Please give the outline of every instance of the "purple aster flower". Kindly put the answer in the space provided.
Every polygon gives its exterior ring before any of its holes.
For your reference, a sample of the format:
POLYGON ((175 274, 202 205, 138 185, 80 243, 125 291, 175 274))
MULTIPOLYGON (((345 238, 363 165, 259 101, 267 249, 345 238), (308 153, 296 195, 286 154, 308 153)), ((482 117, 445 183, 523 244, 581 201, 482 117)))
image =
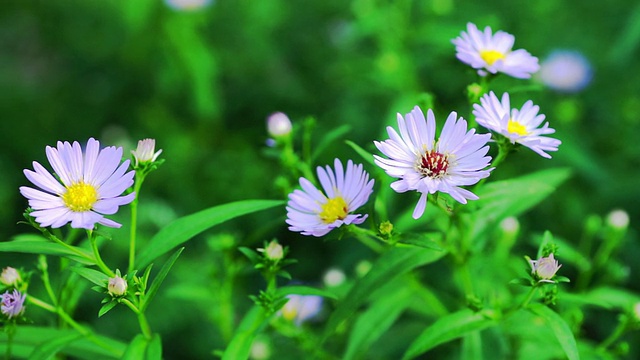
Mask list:
POLYGON ((502 31, 498 31, 493 35, 491 28, 487 26, 484 31, 480 31, 475 24, 467 23, 467 32, 462 31, 460 37, 453 39, 452 42, 456 47, 456 57, 461 61, 469 65, 475 69, 479 69, 478 73, 483 77, 488 73, 494 74, 501 72, 516 78, 530 78, 532 73, 537 72, 540 68, 538 63, 538 59, 525 50, 521 49, 517 50, 512 50, 515 40, 514 36, 502 31))
POLYGON ((556 50, 547 57, 541 64, 541 69, 539 73, 541 81, 547 86, 559 92, 574 93, 584 89, 591 81, 593 73, 590 63, 580 52, 567 50, 556 50))
POLYGON ((134 171, 126 172, 129 166, 129 160, 122 161, 123 149, 112 146, 101 149, 98 141, 92 138, 88 141, 84 154, 79 143, 57 142, 57 148, 46 146, 46 155, 56 175, 56 178, 37 162, 33 162, 34 172, 25 168, 24 173, 28 180, 39 188, 20 186, 20 193, 29 200, 29 206, 35 210, 30 213, 42 227, 58 228, 70 222, 73 228, 93 229, 96 223, 111 227, 120 227, 121 225, 102 216, 117 213, 119 206, 128 204, 134 200, 135 193, 119 196, 133 184, 134 171))
POLYGON ((5 292, 2 296, 1 308, 1 312, 5 315, 10 319, 18 316, 22 314, 25 308, 24 306, 24 302, 26 298, 26 294, 23 294, 16 289, 14 289, 13 292, 5 292))
POLYGON ((351 213, 366 203, 373 190, 374 180, 369 180, 369 174, 363 170, 362 164, 355 165, 349 160, 345 171, 340 160, 335 159, 334 164, 335 172, 328 165, 324 168, 318 166, 317 174, 324 191, 324 193, 317 189, 306 177, 299 180, 302 190, 296 190, 290 194, 287 206, 287 222, 291 231, 300 232, 304 235, 322 236, 341 225, 360 224, 366 220, 367 215, 351 213))
POLYGON ((472 185, 489 176, 492 169, 482 170, 489 166, 491 157, 486 156, 489 148, 486 144, 490 138, 490 134, 476 134, 474 129, 468 130, 466 121, 453 112, 449 115, 442 130, 439 140, 435 142, 435 117, 432 110, 428 109, 427 120, 420 108, 416 107, 403 118, 399 113, 397 117, 400 134, 391 127, 387 127, 389 139, 382 142, 374 141, 375 146, 389 159, 374 155, 375 163, 386 171, 388 175, 400 179, 390 185, 397 192, 416 190, 422 194, 413 213, 414 220, 421 217, 425 210, 427 195, 437 192, 449 193, 457 202, 466 204, 467 199, 474 200, 479 199, 476 195, 460 186, 472 185))
POLYGON ((323 299, 321 296, 311 295, 297 295, 293 294, 287 296, 288 302, 283 307, 280 314, 286 319, 290 321, 294 321, 297 326, 299 326, 304 322, 313 318, 318 315, 322 308, 323 299))
POLYGON ((481 104, 474 104, 473 114, 480 125, 505 137, 512 143, 519 143, 529 148, 545 158, 552 158, 546 151, 557 151, 561 141, 544 135, 555 133, 554 129, 549 127, 548 122, 540 126, 545 119, 545 115, 539 113, 539 106, 533 104, 531 100, 527 101, 520 110, 516 109, 511 109, 509 94, 504 92, 501 102, 493 92, 487 93, 480 100, 481 104))

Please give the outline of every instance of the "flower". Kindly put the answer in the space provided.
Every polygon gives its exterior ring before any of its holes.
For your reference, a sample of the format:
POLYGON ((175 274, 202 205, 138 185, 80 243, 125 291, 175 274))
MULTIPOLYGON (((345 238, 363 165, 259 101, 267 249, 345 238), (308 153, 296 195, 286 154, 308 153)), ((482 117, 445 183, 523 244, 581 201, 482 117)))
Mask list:
POLYGON ((292 124, 290 120, 287 115, 281 112, 277 112, 270 115, 267 119, 267 129, 269 134, 273 137, 279 137, 286 136, 290 134, 292 130, 292 124))
POLYGON ((284 257, 284 250, 282 246, 276 240, 272 240, 267 246, 266 248, 262 249, 258 249, 259 252, 263 252, 266 258, 275 262, 279 261, 280 260, 284 257))
POLYGON ((146 139, 138 141, 138 145, 136 150, 132 150, 131 152, 134 158, 134 168, 137 168, 139 164, 143 164, 153 162, 155 162, 158 157, 162 152, 162 148, 155 153, 155 139, 146 139))
POLYGON ((539 75, 541 81, 550 88, 560 92, 571 93, 577 92, 585 88, 591 81, 593 74, 591 66, 588 60, 580 53, 576 51, 564 50, 556 50, 549 55, 541 64, 539 75))
POLYGON ((635 317, 637 319, 635 320, 640 322, 640 302, 636 302, 633 307, 633 314, 635 317))
POLYGON ((540 68, 538 63, 538 59, 525 50, 521 49, 517 50, 512 49, 516 37, 503 31, 497 31, 494 35, 488 25, 482 33, 475 24, 467 23, 467 32, 462 31, 460 36, 451 41, 456 47, 456 57, 461 61, 471 66, 475 69, 479 69, 478 74, 482 76, 487 75, 487 72, 494 74, 501 72, 516 78, 530 78, 532 73, 537 72, 540 68))
POLYGON ((381 142, 373 141, 376 146, 389 160, 374 154, 375 163, 386 171, 388 175, 400 179, 390 185, 397 192, 405 192, 409 190, 416 190, 422 194, 413 212, 413 219, 421 217, 425 210, 427 195, 438 191, 450 194, 458 202, 466 204, 467 199, 474 200, 479 199, 476 195, 459 186, 472 185, 489 176, 492 169, 482 170, 489 165, 491 157, 486 156, 489 148, 486 144, 491 136, 487 134, 476 134, 474 129, 467 131, 467 122, 461 118, 457 119, 457 113, 451 112, 446 121, 438 142, 435 141, 435 117, 432 110, 428 110, 426 121, 420 108, 416 106, 404 119, 399 113, 397 117, 400 135, 391 127, 386 127, 390 139, 381 142))
POLYGON ((323 279, 325 286, 330 287, 336 287, 342 285, 346 280, 346 276, 344 272, 340 269, 336 268, 331 268, 324 274, 323 279))
POLYGON ((120 197, 123 192, 133 184, 134 171, 125 173, 129 166, 129 159, 121 163, 123 151, 121 147, 107 147, 101 150, 99 142, 91 137, 87 143, 84 155, 78 142, 57 142, 57 148, 46 146, 46 155, 57 176, 58 180, 37 162, 33 162, 34 172, 25 168, 24 173, 28 180, 40 189, 21 186, 20 193, 29 200, 29 206, 36 211, 29 212, 41 226, 58 228, 70 222, 73 228, 93 229, 96 223, 111 227, 121 227, 119 223, 105 218, 103 214, 111 215, 117 212, 119 206, 126 205, 135 199, 135 192, 120 197))
POLYGON ((281 311, 282 317, 289 321, 294 321, 299 326, 305 321, 315 317, 321 311, 323 299, 321 296, 313 295, 297 295, 293 294, 291 295, 287 295, 288 301, 283 307, 281 311))
POLYGON ((303 177, 299 180, 302 190, 296 190, 289 194, 289 200, 287 206, 287 222, 291 231, 300 232, 304 235, 322 236, 341 225, 360 224, 364 222, 368 215, 350 214, 366 203, 373 190, 374 180, 369 180, 369 174, 363 170, 363 164, 354 165, 352 161, 348 161, 345 172, 339 159, 335 159, 334 164, 335 172, 327 164, 326 168, 318 167, 317 174, 324 191, 324 193, 318 190, 310 181, 303 177))
POLYGON ((615 229, 625 229, 628 227, 630 220, 629 216, 627 212, 621 209, 617 209, 612 211, 607 215, 606 219, 606 223, 610 226, 615 229))
POLYGON ((548 257, 542 257, 537 260, 528 260, 531 266, 531 274, 539 278, 539 282, 543 282, 554 283, 552 279, 561 266, 555 258, 552 252, 548 257))
POLYGON ((24 302, 26 298, 26 294, 22 294, 21 292, 15 289, 11 293, 7 291, 2 296, 0 311, 10 319, 18 316, 22 314, 25 308, 24 306, 24 302))
POLYGON ((561 141, 557 139, 551 138, 544 136, 549 134, 556 133, 554 129, 549 127, 546 121, 542 127, 539 127, 545 119, 545 115, 538 114, 539 106, 533 104, 531 100, 527 101, 520 110, 510 108, 510 101, 508 93, 504 93, 501 102, 493 92, 487 93, 480 100, 481 104, 474 104, 473 114, 479 124, 488 129, 504 136, 513 144, 518 143, 524 145, 543 157, 548 158, 552 157, 545 151, 557 151, 561 141))
POLYGON ((122 296, 126 293, 128 286, 127 281, 118 275, 114 276, 116 277, 109 278, 107 288, 110 295, 117 297, 122 296))
POLYGON ((3 285, 15 287, 21 281, 21 277, 18 271, 14 268, 10 267, 5 267, 7 268, 4 268, 0 276, 0 281, 3 285))

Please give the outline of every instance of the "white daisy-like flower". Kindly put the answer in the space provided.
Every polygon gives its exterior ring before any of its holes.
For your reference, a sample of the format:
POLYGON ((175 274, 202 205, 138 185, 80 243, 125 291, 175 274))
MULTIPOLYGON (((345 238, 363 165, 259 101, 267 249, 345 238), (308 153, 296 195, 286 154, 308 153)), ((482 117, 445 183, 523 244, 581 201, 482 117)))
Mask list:
POLYGON ((123 148, 111 146, 101 149, 98 141, 92 138, 87 143, 84 154, 79 143, 57 142, 57 148, 46 146, 46 155, 56 175, 56 178, 37 162, 33 162, 34 172, 25 168, 24 173, 28 180, 39 188, 37 189, 24 186, 20 187, 20 193, 29 200, 29 206, 35 211, 29 212, 42 227, 58 228, 70 222, 73 228, 93 229, 96 223, 111 227, 120 227, 120 224, 104 217, 103 214, 109 215, 115 214, 120 206, 128 204, 134 200, 135 193, 119 196, 133 184, 134 171, 126 172, 129 166, 130 160, 122 162, 123 148))
POLYGON ((556 132, 550 127, 547 121, 540 127, 546 116, 539 113, 539 106, 533 104, 531 100, 527 101, 520 110, 516 109, 511 109, 509 94, 505 92, 500 101, 495 94, 491 92, 485 95, 480 100, 481 104, 474 104, 473 114, 476 118, 477 123, 486 128, 502 135, 509 139, 511 143, 519 143, 529 148, 545 158, 552 158, 546 151, 557 151, 561 141, 557 139, 544 136, 556 132))
POLYGON ((542 82, 547 86, 559 92, 574 93, 584 89, 590 82, 593 76, 593 72, 590 64, 586 57, 579 52, 568 50, 557 50, 552 53, 542 62, 539 76, 542 82))
POLYGON ((334 164, 335 171, 329 166, 317 168, 317 174, 324 193, 319 190, 307 179, 303 177, 299 180, 302 190, 298 189, 289 194, 289 200, 287 206, 287 222, 291 231, 301 232, 303 235, 322 236, 343 225, 360 224, 366 220, 368 214, 353 214, 351 213, 366 203, 373 190, 374 180, 369 180, 369 174, 363 170, 362 164, 355 165, 351 160, 347 161, 346 172, 340 160, 335 159, 334 164))
POLYGON ((426 120, 420 108, 417 106, 403 118, 399 113, 397 117, 400 135, 391 127, 386 127, 390 139, 381 142, 373 141, 376 146, 388 159, 375 155, 375 163, 386 171, 388 175, 400 179, 390 185, 397 192, 416 190, 422 194, 413 212, 413 219, 421 218, 426 206, 427 194, 438 192, 448 193, 457 201, 464 204, 469 200, 479 199, 476 195, 460 186, 472 185, 489 176, 492 169, 487 169, 492 158, 486 155, 489 149, 486 145, 490 138, 490 134, 476 134, 474 129, 468 130, 466 120, 457 117, 456 112, 451 112, 446 121, 438 141, 435 141, 435 116, 429 108, 426 120))
POLYGON ((502 31, 498 31, 494 34, 489 26, 485 27, 484 31, 480 31, 475 24, 467 23, 467 32, 462 31, 460 36, 451 41, 456 47, 456 57, 461 61, 469 65, 475 69, 479 69, 478 73, 483 77, 488 73, 494 74, 501 72, 516 78, 530 78, 532 73, 537 72, 540 68, 538 63, 538 59, 525 50, 521 49, 516 50, 512 50, 515 41, 515 37, 508 33, 502 31))

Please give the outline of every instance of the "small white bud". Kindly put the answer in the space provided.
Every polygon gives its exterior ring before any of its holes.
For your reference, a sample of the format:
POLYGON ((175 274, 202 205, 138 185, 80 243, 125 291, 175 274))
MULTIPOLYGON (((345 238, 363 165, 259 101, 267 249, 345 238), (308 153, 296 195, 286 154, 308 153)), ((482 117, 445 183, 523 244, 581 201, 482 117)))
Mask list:
POLYGON ((108 285, 108 290, 109 294, 116 297, 118 296, 122 296, 127 293, 126 292, 128 287, 126 280, 121 277, 117 275, 115 277, 111 278, 109 278, 108 285))
POLYGON ((267 119, 267 129, 269 134, 274 137, 281 137, 286 136, 290 134, 292 130, 292 124, 290 120, 287 115, 281 112, 277 112, 270 115, 267 119))
POLYGON ((0 276, 0 283, 1 283, 7 286, 11 286, 15 287, 21 280, 21 278, 19 273, 15 268, 9 267, 5 267, 7 268, 4 268, 1 275, 0 276))

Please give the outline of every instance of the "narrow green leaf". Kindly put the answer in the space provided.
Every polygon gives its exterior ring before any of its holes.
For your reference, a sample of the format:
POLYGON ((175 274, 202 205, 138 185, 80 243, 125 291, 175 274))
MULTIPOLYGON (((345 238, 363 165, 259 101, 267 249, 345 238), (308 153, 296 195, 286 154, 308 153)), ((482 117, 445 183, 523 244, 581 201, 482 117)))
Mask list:
POLYGON ((117 305, 117 301, 110 301, 103 305, 99 311, 99 312, 98 316, 101 317, 116 306, 117 305))
POLYGON ((301 295, 314 295, 332 299, 337 300, 337 296, 335 294, 328 291, 307 286, 285 286, 279 288, 277 292, 277 296, 284 296, 292 294, 301 295))
POLYGON ((226 348, 222 357, 222 360, 242 360, 248 358, 253 341, 260 331, 268 321, 270 317, 266 315, 262 307, 255 305, 246 313, 227 348, 226 348))
POLYGON ((347 140, 344 142, 352 148, 366 161, 370 164, 374 166, 375 166, 375 164, 373 155, 355 143, 349 140, 347 140))
POLYGON ((460 338, 470 333, 495 325, 495 321, 486 317, 481 313, 475 313, 469 309, 465 309, 440 318, 417 337, 409 347, 404 355, 403 359, 412 359, 443 343, 460 338))
POLYGON ((214 226, 235 218, 255 212, 278 206, 282 206, 285 202, 277 200, 244 200, 213 207, 185 216, 175 220, 159 231, 139 254, 136 260, 136 266, 140 268, 144 267, 160 256, 189 240, 193 237, 214 226))
POLYGON ((411 245, 425 248, 440 251, 444 251, 444 249, 439 245, 442 238, 442 233, 423 233, 421 234, 403 234, 400 238, 399 243, 411 245))
POLYGON ((51 255, 65 257, 85 265, 94 265, 93 255, 85 249, 69 245, 69 248, 53 242, 39 235, 33 234, 22 234, 13 237, 11 241, 5 242, 0 242, 0 252, 12 252, 38 254, 51 255))
POLYGON ((533 313, 543 318, 554 334, 569 360, 579 360, 580 358, 575 338, 569 326, 562 317, 546 306, 535 302, 528 307, 533 313))
POLYGON ((162 360, 162 343, 159 334, 154 334, 152 339, 148 344, 145 357, 146 360, 162 360))
POLYGON ((134 337, 128 346, 121 360, 136 360, 145 359, 145 355, 148 344, 147 339, 142 334, 138 334, 138 335, 134 337))
POLYGON ((51 359, 69 344, 72 342, 77 340, 83 336, 77 333, 76 333, 60 337, 51 339, 38 345, 28 357, 31 360, 44 360, 51 359))
POLYGON ((107 286, 109 279, 107 275, 99 271, 93 269, 76 266, 69 268, 76 273, 95 284, 103 288, 107 286))
POLYGON ((154 279, 150 287, 142 300, 141 299, 140 311, 144 313, 148 305, 156 294, 160 287, 162 283, 168 274, 170 270, 179 256, 184 249, 184 247, 179 249, 167 260, 154 279))
POLYGON ((413 293, 407 285, 403 282, 390 283, 391 287, 387 292, 388 296, 381 297, 371 304, 369 308, 358 317, 350 334, 346 352, 343 358, 345 360, 349 360, 357 358, 363 358, 368 348, 385 333, 410 304, 413 293))
POLYGON ((331 130, 323 136, 316 146, 314 146, 314 150, 311 156, 312 159, 316 159, 319 155, 324 153, 326 148, 339 138, 343 136, 349 132, 352 126, 345 124, 331 130))
POLYGON ((343 300, 330 317, 328 321, 323 340, 325 340, 335 331, 339 324, 353 314, 368 298, 372 292, 381 286, 396 279, 403 274, 419 266, 436 261, 446 254, 444 251, 437 251, 414 247, 398 246, 382 254, 380 257, 373 265, 370 271, 362 278, 357 281, 343 300))

